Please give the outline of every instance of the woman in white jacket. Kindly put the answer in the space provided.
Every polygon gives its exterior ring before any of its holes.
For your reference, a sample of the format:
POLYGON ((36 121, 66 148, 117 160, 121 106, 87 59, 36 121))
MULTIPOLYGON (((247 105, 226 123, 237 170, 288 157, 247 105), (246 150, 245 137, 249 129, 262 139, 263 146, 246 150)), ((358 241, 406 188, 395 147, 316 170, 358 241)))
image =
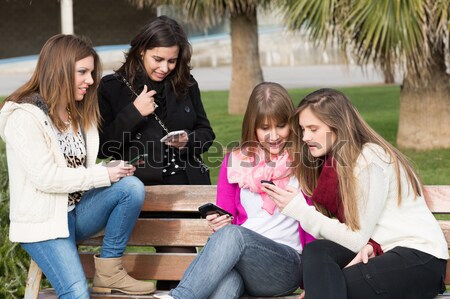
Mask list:
POLYGON ((133 176, 135 167, 123 161, 112 161, 106 165, 95 163, 99 144, 97 125, 99 118, 96 89, 101 75, 99 57, 88 41, 74 36, 61 34, 51 37, 43 46, 34 72, 31 79, 7 98, 0 113, 0 134, 6 144, 10 190, 10 240, 21 244, 40 267, 56 291, 59 298, 89 298, 87 282, 77 252, 76 241, 88 238, 106 228, 100 256, 95 257, 95 276, 93 284, 94 291, 110 292, 115 290, 131 294, 151 293, 155 289, 153 283, 133 280, 122 267, 122 256, 140 211, 145 195, 143 183, 133 176))
POLYGON ((346 96, 337 90, 321 89, 308 95, 300 102, 293 120, 297 133, 295 164, 297 168, 297 177, 305 194, 310 196, 315 206, 306 205, 302 194, 292 188, 281 189, 275 186, 266 186, 267 192, 277 204, 284 214, 299 220, 306 231, 319 239, 307 245, 303 251, 304 263, 303 271, 306 299, 384 298, 433 298, 445 289, 444 280, 448 250, 444 236, 437 222, 427 207, 423 194, 423 186, 408 160, 396 149, 369 127, 346 96))

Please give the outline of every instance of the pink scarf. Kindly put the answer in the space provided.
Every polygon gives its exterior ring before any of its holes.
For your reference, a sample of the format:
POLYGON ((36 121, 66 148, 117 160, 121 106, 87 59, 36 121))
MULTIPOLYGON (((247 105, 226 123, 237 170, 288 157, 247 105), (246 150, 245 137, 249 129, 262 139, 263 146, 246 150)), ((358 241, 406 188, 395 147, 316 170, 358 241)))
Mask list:
POLYGON ((263 204, 262 208, 272 215, 276 206, 275 204, 266 193, 261 190, 262 187, 261 180, 271 180, 279 187, 284 189, 287 185, 290 179, 291 173, 291 159, 286 151, 270 160, 267 159, 270 154, 261 148, 256 148, 254 158, 244 154, 240 150, 236 150, 231 153, 228 163, 227 176, 229 183, 238 183, 240 188, 248 189, 253 192, 260 194, 263 200, 263 204))

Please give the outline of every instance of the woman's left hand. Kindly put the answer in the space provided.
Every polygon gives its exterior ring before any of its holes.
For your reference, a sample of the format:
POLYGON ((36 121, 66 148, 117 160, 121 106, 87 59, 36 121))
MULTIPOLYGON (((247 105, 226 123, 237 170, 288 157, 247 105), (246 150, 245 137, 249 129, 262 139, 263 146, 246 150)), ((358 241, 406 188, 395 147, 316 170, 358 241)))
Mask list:
POLYGON ((227 225, 233 224, 232 223, 233 217, 231 217, 228 215, 224 215, 220 216, 219 214, 211 214, 206 217, 206 219, 208 222, 208 224, 212 230, 214 232, 218 231, 218 230, 227 225))
POLYGON ((183 149, 186 145, 189 139, 188 133, 186 132, 183 133, 178 135, 177 135, 172 138, 168 139, 165 143, 167 145, 174 148, 183 149))
POLYGON ((269 197, 271 198, 281 211, 285 208, 294 197, 298 195, 299 191, 297 188, 288 185, 285 189, 280 188, 277 186, 265 183, 261 186, 263 186, 262 191, 266 192, 269 197))

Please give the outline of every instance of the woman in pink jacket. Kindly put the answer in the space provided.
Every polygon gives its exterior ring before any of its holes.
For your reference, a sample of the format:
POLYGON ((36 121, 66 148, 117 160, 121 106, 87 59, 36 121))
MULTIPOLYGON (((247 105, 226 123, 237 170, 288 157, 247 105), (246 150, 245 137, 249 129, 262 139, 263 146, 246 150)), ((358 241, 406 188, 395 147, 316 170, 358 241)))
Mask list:
POLYGON ((255 296, 281 296, 293 293, 302 282, 302 261, 301 254, 305 239, 298 221, 282 215, 271 199, 261 189, 263 184, 261 180, 271 181, 282 188, 287 186, 298 187, 298 183, 292 172, 290 147, 291 135, 289 120, 294 111, 293 103, 286 90, 278 84, 265 82, 256 86, 251 94, 243 122, 240 146, 227 155, 224 160, 220 171, 217 194, 217 203, 234 216, 213 214, 206 217, 209 225, 214 232, 203 249, 187 270, 177 288, 171 290, 170 295, 162 298, 190 299, 209 298, 239 298, 244 294, 255 296))

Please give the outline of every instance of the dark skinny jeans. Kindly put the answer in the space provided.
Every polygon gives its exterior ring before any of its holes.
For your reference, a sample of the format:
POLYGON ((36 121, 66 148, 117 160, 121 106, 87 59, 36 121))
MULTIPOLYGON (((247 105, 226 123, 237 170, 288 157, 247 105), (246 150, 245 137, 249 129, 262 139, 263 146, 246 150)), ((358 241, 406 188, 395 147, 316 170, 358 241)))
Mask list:
POLYGON ((348 268, 344 268, 357 254, 334 242, 326 240, 317 240, 307 245, 303 252, 303 271, 306 299, 359 299, 363 298, 394 299, 404 298, 413 299, 422 299, 433 298, 439 293, 445 291, 444 281, 447 261, 414 249, 403 247, 396 247, 385 253, 369 260, 367 264, 359 263, 348 268))

